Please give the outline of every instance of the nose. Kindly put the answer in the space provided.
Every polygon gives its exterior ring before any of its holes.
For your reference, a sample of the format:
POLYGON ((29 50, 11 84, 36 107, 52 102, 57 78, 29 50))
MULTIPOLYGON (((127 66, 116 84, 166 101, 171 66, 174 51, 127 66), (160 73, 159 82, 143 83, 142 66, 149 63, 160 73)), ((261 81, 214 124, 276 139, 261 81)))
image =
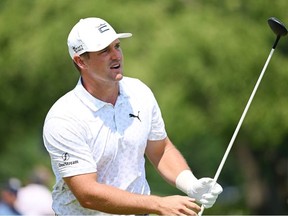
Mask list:
POLYGON ((122 56, 122 53, 120 49, 113 48, 111 52, 111 59, 116 60, 121 60, 122 56))

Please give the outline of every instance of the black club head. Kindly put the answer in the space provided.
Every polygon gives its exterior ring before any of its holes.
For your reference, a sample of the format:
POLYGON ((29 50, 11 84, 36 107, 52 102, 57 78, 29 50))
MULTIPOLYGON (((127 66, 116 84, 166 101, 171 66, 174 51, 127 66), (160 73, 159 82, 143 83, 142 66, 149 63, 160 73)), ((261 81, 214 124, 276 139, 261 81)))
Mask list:
POLYGON ((274 17, 270 17, 268 20, 268 23, 273 32, 278 36, 283 36, 287 35, 287 29, 283 23, 278 20, 278 19, 274 17))

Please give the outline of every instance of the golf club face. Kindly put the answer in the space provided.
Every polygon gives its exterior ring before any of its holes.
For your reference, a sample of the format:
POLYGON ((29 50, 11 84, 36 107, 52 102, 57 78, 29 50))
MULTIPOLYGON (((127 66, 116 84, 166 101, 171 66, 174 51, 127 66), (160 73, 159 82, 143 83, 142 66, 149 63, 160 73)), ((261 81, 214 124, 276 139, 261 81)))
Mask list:
POLYGON ((268 20, 268 23, 273 32, 278 36, 283 36, 287 35, 287 29, 283 23, 278 20, 278 19, 274 17, 270 17, 268 20))

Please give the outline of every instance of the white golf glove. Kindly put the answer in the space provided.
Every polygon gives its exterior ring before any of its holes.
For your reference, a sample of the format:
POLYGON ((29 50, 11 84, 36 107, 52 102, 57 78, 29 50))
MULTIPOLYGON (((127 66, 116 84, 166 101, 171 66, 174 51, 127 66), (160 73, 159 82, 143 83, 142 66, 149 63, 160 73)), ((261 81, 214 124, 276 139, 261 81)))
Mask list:
POLYGON ((190 198, 195 198, 197 202, 202 204, 205 208, 209 208, 213 206, 219 194, 223 191, 222 187, 211 178, 205 178, 197 179, 190 170, 184 170, 177 176, 176 181, 176 187, 183 192, 187 194, 190 198))

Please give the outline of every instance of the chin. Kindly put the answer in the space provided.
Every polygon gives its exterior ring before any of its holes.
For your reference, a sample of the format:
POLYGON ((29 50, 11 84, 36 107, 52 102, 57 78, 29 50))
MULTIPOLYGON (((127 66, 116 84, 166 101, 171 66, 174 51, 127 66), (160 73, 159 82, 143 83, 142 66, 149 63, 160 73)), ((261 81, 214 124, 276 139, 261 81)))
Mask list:
POLYGON ((123 74, 117 74, 115 78, 115 80, 119 81, 122 80, 123 76, 123 74))

